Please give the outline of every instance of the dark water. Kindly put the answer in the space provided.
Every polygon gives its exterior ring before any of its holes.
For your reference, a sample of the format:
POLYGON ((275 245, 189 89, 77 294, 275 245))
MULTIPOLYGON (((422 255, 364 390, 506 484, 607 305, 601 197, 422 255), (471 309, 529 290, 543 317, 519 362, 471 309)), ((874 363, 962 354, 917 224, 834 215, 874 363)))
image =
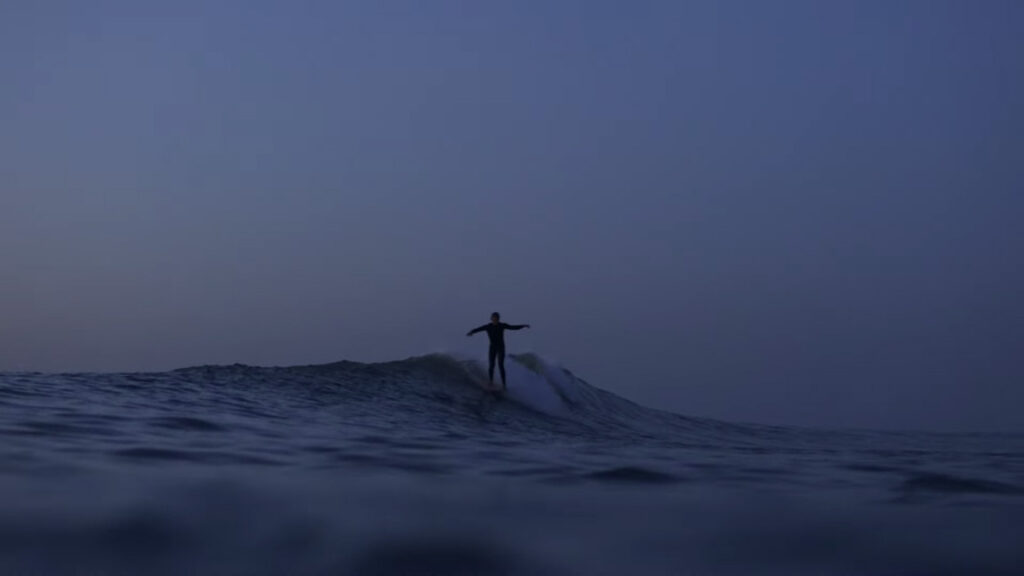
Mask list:
POLYGON ((294 368, 203 367, 156 374, 0 374, 0 574, 330 574, 379 575, 431 574, 902 575, 1024 575, 1024 438, 1018 436, 843 432, 731 424, 649 410, 595 388, 531 355, 509 362, 510 394, 501 401, 479 390, 479 367, 443 355, 383 364, 342 363, 294 368))

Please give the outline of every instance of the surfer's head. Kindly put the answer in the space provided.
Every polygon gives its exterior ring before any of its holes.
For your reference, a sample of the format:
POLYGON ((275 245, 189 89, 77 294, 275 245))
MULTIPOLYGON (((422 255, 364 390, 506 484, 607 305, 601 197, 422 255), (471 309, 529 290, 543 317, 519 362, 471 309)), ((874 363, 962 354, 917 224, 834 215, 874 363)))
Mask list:
POLYGON ((500 320, 500 315, 498 312, 494 312, 491 316, 491 322, 494 323, 498 323, 500 320))

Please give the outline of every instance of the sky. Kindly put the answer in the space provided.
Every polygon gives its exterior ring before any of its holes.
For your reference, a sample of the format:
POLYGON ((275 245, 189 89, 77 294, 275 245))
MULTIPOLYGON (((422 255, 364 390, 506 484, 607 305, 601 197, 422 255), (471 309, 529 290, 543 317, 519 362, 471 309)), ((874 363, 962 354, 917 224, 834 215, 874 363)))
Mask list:
POLYGON ((390 360, 446 350, 485 356, 485 341, 464 336, 497 309, 508 322, 533 325, 508 337, 510 352, 534 350, 601 387, 654 408, 736 421, 835 427, 1024 432, 1024 33, 1024 4, 1014 1, 451 1, 2 1, 0 14, 0 371, 158 371, 200 364, 280 365, 390 360))

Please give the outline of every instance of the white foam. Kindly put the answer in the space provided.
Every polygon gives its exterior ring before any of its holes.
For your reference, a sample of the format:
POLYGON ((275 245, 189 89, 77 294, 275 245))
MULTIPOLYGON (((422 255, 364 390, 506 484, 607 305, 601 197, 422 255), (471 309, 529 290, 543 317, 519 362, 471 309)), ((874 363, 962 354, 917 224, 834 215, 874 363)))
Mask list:
MULTIPOLYGON (((538 356, 530 354, 540 369, 539 374, 510 356, 506 357, 505 365, 508 385, 505 394, 507 398, 540 412, 557 417, 569 416, 569 411, 563 400, 563 396, 573 398, 571 393, 566 392, 573 387, 569 377, 561 370, 551 367, 538 356)), ((482 385, 486 383, 487 361, 486 357, 459 351, 451 351, 444 354, 460 362, 473 362, 479 369, 479 373, 484 375, 482 385)), ((500 384, 500 374, 496 365, 494 378, 496 384, 500 384)))
POLYGON ((542 363, 541 373, 534 372, 513 358, 508 358, 505 363, 508 380, 508 386, 506 394, 511 399, 543 413, 555 416, 568 416, 568 409, 554 384, 550 381, 548 376, 551 371, 542 363))

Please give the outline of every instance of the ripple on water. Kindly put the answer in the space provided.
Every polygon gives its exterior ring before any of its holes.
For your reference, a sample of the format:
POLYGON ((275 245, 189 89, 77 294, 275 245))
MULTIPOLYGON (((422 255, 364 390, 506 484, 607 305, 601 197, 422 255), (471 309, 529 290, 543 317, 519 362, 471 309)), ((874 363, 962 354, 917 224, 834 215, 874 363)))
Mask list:
POLYGON ((204 419, 192 417, 175 416, 173 417, 158 417, 149 419, 148 423, 152 426, 159 428, 171 430, 217 432, 225 431, 224 427, 204 419))
POLYGON ((601 482, 631 484, 668 484, 684 482, 684 478, 661 471, 649 468, 628 466, 611 468, 588 473, 584 475, 584 478, 601 482))
POLYGON ((993 495, 1024 495, 1024 489, 1014 485, 997 481, 962 477, 937 473, 915 473, 906 478, 903 483, 899 486, 898 491, 903 497, 908 497, 931 494, 970 494, 993 495))
POLYGON ((120 460, 138 463, 169 462, 186 462, 204 464, 238 464, 267 465, 271 466, 284 464, 279 461, 254 455, 235 452, 188 450, 148 447, 137 447, 113 451, 113 455, 120 460))
POLYGON ((18 423, 20 430, 12 429, 10 433, 25 435, 40 436, 65 437, 112 436, 121 435, 121 432, 108 427, 57 421, 25 421, 18 423))

